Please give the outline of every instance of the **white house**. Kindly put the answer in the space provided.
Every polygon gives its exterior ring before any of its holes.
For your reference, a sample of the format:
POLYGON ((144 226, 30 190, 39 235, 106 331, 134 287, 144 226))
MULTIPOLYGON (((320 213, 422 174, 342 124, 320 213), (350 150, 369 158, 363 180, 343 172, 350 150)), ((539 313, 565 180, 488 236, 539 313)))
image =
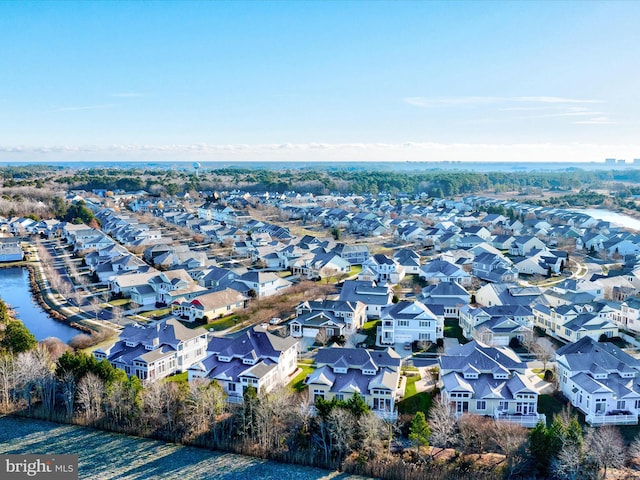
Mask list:
POLYGON ((600 343, 587 336, 578 341, 560 348, 556 353, 556 359, 560 390, 572 405, 584 413, 586 421, 592 426, 604 425, 637 424, 640 411, 640 360, 636 359, 609 342, 600 343))
POLYGON ((395 304, 389 305, 382 310, 381 319, 381 324, 377 330, 377 339, 376 344, 380 346, 388 346, 396 343, 420 341, 429 342, 434 342, 439 338, 443 338, 443 320, 432 313, 427 306, 420 302, 401 301, 395 304))
POLYGON ((190 329, 182 325, 175 318, 169 318, 148 326, 142 326, 135 324, 127 326, 121 331, 117 340, 109 346, 94 350, 94 356, 99 360, 107 359, 114 367, 124 370, 127 375, 139 377, 142 381, 152 381, 160 379, 177 372, 185 371, 195 363, 205 358, 207 343, 207 332, 201 328, 190 329))
POLYGON ((518 423, 526 427, 534 427, 538 421, 545 421, 545 416, 537 413, 538 392, 528 377, 531 372, 527 372, 526 363, 521 360, 515 352, 507 347, 491 347, 475 340, 464 345, 448 349, 445 355, 439 356, 441 396, 444 403, 449 405, 453 414, 458 417, 466 413, 492 417, 496 419, 518 423))

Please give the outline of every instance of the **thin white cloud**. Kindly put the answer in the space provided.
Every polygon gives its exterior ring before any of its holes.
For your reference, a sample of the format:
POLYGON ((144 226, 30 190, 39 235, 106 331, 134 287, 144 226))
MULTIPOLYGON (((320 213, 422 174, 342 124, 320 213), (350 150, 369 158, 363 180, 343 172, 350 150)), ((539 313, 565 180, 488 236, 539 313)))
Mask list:
POLYGON ((96 105, 77 106, 61 107, 55 108, 47 111, 50 113, 68 112, 77 111, 95 110, 106 109, 112 108, 116 106, 116 104, 98 104, 96 105))
POLYGON ((409 105, 425 108, 450 107, 465 107, 482 105, 503 104, 514 104, 522 103, 527 104, 531 103, 538 104, 557 105, 602 103, 601 101, 590 99, 580 99, 550 96, 516 96, 512 97, 490 96, 460 96, 458 97, 406 97, 402 100, 409 105))
POLYGON ((574 124, 581 125, 606 125, 617 124, 617 122, 612 121, 609 117, 603 116, 599 116, 601 117, 594 117, 586 120, 582 120, 573 122, 574 124))

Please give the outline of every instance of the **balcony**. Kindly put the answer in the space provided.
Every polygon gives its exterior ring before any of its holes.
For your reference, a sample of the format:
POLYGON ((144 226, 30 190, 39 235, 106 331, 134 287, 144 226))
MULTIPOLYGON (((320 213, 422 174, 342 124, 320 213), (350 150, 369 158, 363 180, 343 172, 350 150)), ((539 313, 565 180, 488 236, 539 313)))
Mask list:
POLYGON ((527 428, 533 428, 539 422, 546 424, 546 416, 543 414, 534 413, 526 414, 509 414, 496 410, 494 413, 494 419, 501 421, 507 421, 513 423, 515 423, 527 428))
POLYGON ((634 425, 638 424, 638 415, 626 410, 613 410, 604 414, 596 414, 594 413, 585 415, 586 422, 593 427, 605 425, 634 425))

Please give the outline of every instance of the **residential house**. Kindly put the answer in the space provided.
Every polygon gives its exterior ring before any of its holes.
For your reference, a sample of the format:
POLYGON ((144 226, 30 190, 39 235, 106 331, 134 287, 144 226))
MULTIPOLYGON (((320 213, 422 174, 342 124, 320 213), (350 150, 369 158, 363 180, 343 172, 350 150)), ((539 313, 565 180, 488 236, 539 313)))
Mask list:
POLYGON ((392 303, 393 292, 391 288, 387 286, 377 286, 374 282, 368 281, 348 280, 343 283, 339 299, 343 301, 354 302, 359 301, 366 305, 367 318, 380 318, 382 308, 392 303))
POLYGON ((201 328, 191 329, 184 326, 174 318, 168 318, 147 326, 141 326, 137 324, 128 325, 121 331, 117 340, 109 346, 96 349, 93 355, 99 360, 107 359, 112 366, 122 369, 129 376, 136 376, 144 381, 155 381, 175 373, 185 371, 195 363, 205 358, 207 343, 207 335, 205 330, 201 328))
POLYGON ((513 282, 517 280, 518 276, 518 270, 514 267, 512 262, 501 254, 483 251, 477 254, 473 261, 472 270, 473 275, 483 280, 494 282, 513 282))
POLYGON ((586 422, 591 426, 637 424, 640 411, 640 360, 631 356, 610 342, 599 342, 589 337, 584 337, 578 341, 564 346, 556 351, 556 363, 560 390, 573 406, 584 413, 586 422))
POLYGON ((391 284, 396 284, 402 281, 405 275, 405 269, 394 259, 382 254, 375 254, 362 264, 363 271, 369 269, 376 275, 373 279, 376 283, 383 283, 388 282, 391 284))
POLYGON ((322 330, 326 338, 343 335, 350 335, 362 327, 367 318, 366 307, 364 303, 358 301, 354 302, 334 300, 317 300, 313 301, 306 301, 298 305, 296 309, 296 317, 289 323, 291 336, 316 338, 322 330))
POLYGON ((355 393, 361 396, 374 413, 385 418, 397 418, 396 404, 402 393, 400 389, 400 372, 401 358, 391 347, 381 351, 372 351, 360 348, 321 348, 316 355, 315 360, 317 367, 305 380, 309 394, 308 402, 313 405, 319 397, 325 400, 349 400, 355 393))
POLYGON ((530 308, 518 305, 495 306, 489 307, 473 307, 468 304, 460 308, 459 324, 462 329, 463 335, 468 339, 476 339, 486 344, 494 346, 507 346, 514 337, 521 342, 531 335, 534 323, 534 314, 530 308))
POLYGON ((191 322, 203 319, 206 321, 229 315, 246 307, 248 298, 241 293, 230 288, 225 289, 203 294, 197 296, 190 301, 180 298, 175 299, 171 304, 172 312, 182 318, 191 322))
POLYGON ((244 331, 238 336, 222 337, 212 336, 207 347, 207 356, 201 361, 194 364, 188 371, 190 381, 199 378, 215 380, 221 385, 227 394, 227 400, 231 403, 242 403, 244 393, 248 387, 254 387, 258 393, 267 393, 288 382, 297 369, 297 341, 291 337, 283 338, 270 333, 262 327, 254 327, 244 331))
POLYGON ((470 286, 472 281, 471 275, 463 269, 456 265, 446 260, 435 259, 420 267, 419 277, 423 280, 430 284, 436 284, 442 282, 455 282, 462 286, 470 286))
POLYGON ((440 317, 455 319, 459 318, 459 309, 463 306, 469 304, 471 296, 466 289, 456 282, 449 281, 427 286, 422 291, 418 298, 421 301, 435 314, 440 317))
POLYGON ((255 271, 249 271, 236 278, 236 281, 247 287, 242 289, 248 291, 253 290, 255 293, 257 298, 260 298, 274 295, 291 286, 291 282, 280 277, 273 272, 255 271))
POLYGON ((19 237, 9 237, 7 238, 0 238, 0 263, 5 262, 11 262, 20 261, 23 259, 24 253, 21 246, 21 241, 19 237))
POLYGON ((421 302, 401 301, 397 303, 387 306, 382 310, 381 323, 377 330, 377 337, 376 344, 380 346, 388 346, 400 343, 421 341, 422 342, 434 342, 439 338, 443 338, 444 324, 443 319, 439 318, 421 302))
POLYGON ((532 429, 539 421, 545 422, 545 415, 537 413, 538 392, 529 378, 532 374, 528 372, 526 364, 509 347, 492 347, 475 340, 464 345, 448 349, 445 355, 439 356, 440 381, 442 401, 450 407, 453 414, 457 417, 467 413, 493 417, 499 421, 510 421, 532 429))
POLYGON ((511 244, 509 251, 510 254, 516 256, 527 256, 533 250, 546 250, 546 245, 538 238, 534 236, 519 236, 515 237, 515 241, 511 244))

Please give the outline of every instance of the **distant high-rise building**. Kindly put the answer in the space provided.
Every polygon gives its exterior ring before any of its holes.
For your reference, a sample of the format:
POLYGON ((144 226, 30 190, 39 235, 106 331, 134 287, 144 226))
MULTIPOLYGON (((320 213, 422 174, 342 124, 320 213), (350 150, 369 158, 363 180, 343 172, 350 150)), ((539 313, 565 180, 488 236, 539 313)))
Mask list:
POLYGON ((626 164, 626 160, 622 159, 618 159, 616 163, 619 165, 622 165, 626 164))
POLYGON ((616 159, 614 158, 609 158, 605 159, 605 164, 608 164, 612 165, 616 163, 616 159))
POLYGON ((637 158, 633 160, 633 163, 636 164, 640 164, 640 158, 637 158))

